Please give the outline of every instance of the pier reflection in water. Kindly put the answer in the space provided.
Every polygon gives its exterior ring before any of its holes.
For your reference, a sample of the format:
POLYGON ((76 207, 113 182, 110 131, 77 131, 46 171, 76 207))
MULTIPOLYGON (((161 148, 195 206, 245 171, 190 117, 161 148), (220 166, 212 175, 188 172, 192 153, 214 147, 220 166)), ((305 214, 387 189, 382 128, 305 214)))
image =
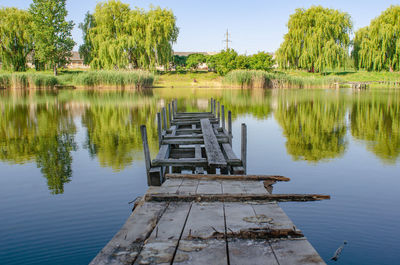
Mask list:
MULTIPOLYGON (((400 90, 386 90, 354 91, 350 89, 332 90, 222 90, 179 88, 158 88, 148 92, 136 92, 124 90, 75 90, 41 91, 6 90, 0 91, 0 159, 1 181, 10 186, 17 185, 16 176, 10 176, 11 172, 16 172, 32 165, 38 168, 40 173, 31 172, 33 176, 41 175, 45 178, 29 179, 33 183, 47 186, 49 195, 55 197, 67 194, 66 187, 80 184, 82 168, 87 172, 93 171, 114 177, 127 172, 138 175, 145 182, 142 145, 140 134, 140 124, 146 124, 150 149, 153 158, 158 149, 155 115, 171 98, 179 98, 178 110, 191 112, 198 111, 206 111, 209 97, 215 98, 233 112, 234 129, 241 126, 236 120, 240 120, 247 123, 249 132, 252 133, 252 124, 266 129, 257 132, 257 137, 251 136, 258 144, 249 143, 249 153, 255 153, 261 159, 265 152, 276 152, 276 150, 257 150, 257 145, 269 142, 269 132, 279 134, 284 144, 279 146, 291 160, 290 164, 274 164, 274 168, 294 168, 297 162, 305 162, 306 166, 299 170, 304 174, 315 167, 343 159, 349 151, 363 157, 371 155, 379 161, 376 172, 387 166, 398 167, 400 154, 400 90), (78 164, 88 158, 94 162, 86 165, 78 164)), ((97 247, 108 241, 94 240, 86 242, 89 246, 82 255, 82 264, 89 261, 98 251, 97 247)), ((5 213, 12 208, 14 196, 25 196, 10 193, 2 189, 3 196, 9 197, 9 205, 0 208, 5 213)), ((34 244, 30 240, 23 244, 23 236, 17 234, 14 241, 15 246, 34 244)), ((5 260, 11 264, 11 254, 0 253, 0 260, 5 260)), ((126 217, 123 213, 118 224, 107 224, 117 230, 126 217)), ((262 173, 284 174, 284 172, 269 172, 267 160, 262 173)), ((101 196, 95 189, 86 191, 88 196, 101 196)), ((62 264, 55 253, 51 262, 62 264)), ((80 209, 71 208, 63 210, 75 214, 80 209)), ((137 184, 143 194, 146 187, 137 184)), ((47 247, 43 245, 40 249, 45 253, 47 247)), ((37 193, 37 189, 33 188, 28 192, 37 193)), ((234 147, 238 143, 239 139, 234 139, 234 147)), ((125 195, 132 197, 141 193, 125 195)), ((65 224, 68 229, 75 229, 65 224)), ((5 244, 0 238, 0 245, 5 244)), ((350 167, 349 172, 355 171, 350 167)))

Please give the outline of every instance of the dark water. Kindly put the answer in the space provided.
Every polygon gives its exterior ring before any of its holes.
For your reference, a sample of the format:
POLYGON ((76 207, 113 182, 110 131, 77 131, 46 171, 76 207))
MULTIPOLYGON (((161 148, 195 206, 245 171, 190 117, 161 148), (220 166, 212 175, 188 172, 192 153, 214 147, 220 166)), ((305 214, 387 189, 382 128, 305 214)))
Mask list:
POLYGON ((147 125, 152 156, 157 152, 155 114, 164 103, 174 97, 179 98, 179 109, 189 111, 206 110, 209 97, 218 98, 233 114, 234 151, 240 154, 240 123, 245 122, 248 127, 248 173, 277 174, 291 177, 292 182, 276 184, 274 192, 331 194, 332 199, 328 201, 300 203, 280 203, 282 207, 327 262, 337 248, 345 240, 349 241, 337 264, 399 264, 400 256, 400 157, 400 90, 387 90, 354 92, 350 90, 309 90, 241 91, 176 89, 159 89, 146 93, 115 91, 13 91, 0 91, 0 264, 87 264, 118 230, 130 214, 131 207, 128 203, 146 191, 146 181, 139 127, 142 123, 147 125))

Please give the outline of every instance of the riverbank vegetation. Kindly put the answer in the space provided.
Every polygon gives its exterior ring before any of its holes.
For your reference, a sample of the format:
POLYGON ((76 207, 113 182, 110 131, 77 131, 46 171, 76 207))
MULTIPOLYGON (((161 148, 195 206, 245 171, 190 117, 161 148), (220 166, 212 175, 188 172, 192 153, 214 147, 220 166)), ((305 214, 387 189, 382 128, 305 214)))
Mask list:
POLYGON ((66 87, 70 87, 72 86, 77 88, 82 87, 87 88, 100 87, 129 88, 140 89, 152 87, 155 79, 155 75, 147 71, 138 70, 134 71, 109 71, 103 70, 101 71, 63 71, 59 76, 54 76, 50 73, 36 72, 14 73, 0 73, 0 88, 7 89, 11 88, 16 89, 34 88, 38 89, 45 88, 66 87))

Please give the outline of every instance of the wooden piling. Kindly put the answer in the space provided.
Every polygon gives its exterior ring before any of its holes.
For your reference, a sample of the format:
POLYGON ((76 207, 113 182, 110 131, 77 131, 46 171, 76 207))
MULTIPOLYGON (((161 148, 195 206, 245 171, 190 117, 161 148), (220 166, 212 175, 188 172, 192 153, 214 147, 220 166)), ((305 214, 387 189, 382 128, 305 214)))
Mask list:
POLYGON ((147 132, 145 124, 140 126, 142 140, 143 144, 144 155, 145 161, 146 170, 147 178, 147 182, 149 186, 151 185, 150 174, 149 174, 151 166, 151 160, 148 142, 147 136, 147 132))
POLYGON ((218 100, 217 107, 218 108, 217 113, 218 123, 220 123, 220 103, 218 100))
POLYGON ((172 104, 172 119, 175 119, 175 112, 174 114, 175 110, 175 102, 173 99, 172 104))
POLYGON ((178 105, 177 99, 175 99, 175 106, 174 113, 177 113, 178 105))
POLYGON ((247 154, 247 128, 246 124, 242 123, 241 128, 241 160, 243 165, 244 171, 245 175, 246 174, 247 154))
POLYGON ((157 128, 158 134, 159 148, 161 147, 162 135, 162 130, 161 119, 161 115, 159 111, 157 114, 157 128))
POLYGON ((232 117, 230 109, 228 112, 228 135, 230 140, 228 141, 230 141, 230 145, 232 145, 232 117))
POLYGON ((168 129, 167 125, 167 121, 166 108, 164 107, 162 108, 163 120, 163 129, 166 130, 168 129))
POLYGON ((222 105, 221 108, 221 125, 224 130, 225 128, 225 114, 224 105, 222 105))
POLYGON ((171 125, 172 117, 171 108, 171 104, 169 103, 168 102, 168 106, 169 120, 169 126, 173 126, 171 125))
POLYGON ((210 109, 211 113, 214 113, 213 106, 213 98, 211 98, 210 103, 211 107, 211 111, 210 109))

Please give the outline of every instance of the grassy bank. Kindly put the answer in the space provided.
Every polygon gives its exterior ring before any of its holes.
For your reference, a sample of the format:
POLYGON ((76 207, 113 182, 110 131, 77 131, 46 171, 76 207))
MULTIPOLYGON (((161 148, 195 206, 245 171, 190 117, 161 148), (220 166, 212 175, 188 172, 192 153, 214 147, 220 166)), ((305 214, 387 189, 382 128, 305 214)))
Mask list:
POLYGON ((154 74, 146 71, 142 71, 68 71, 60 72, 60 75, 54 76, 50 73, 25 72, 23 73, 0 73, 0 88, 12 88, 16 89, 37 88, 53 88, 57 86, 70 86, 88 88, 98 88, 102 87, 119 88, 129 88, 140 89, 152 87, 155 79, 154 74))
POLYGON ((229 72, 224 78, 223 82, 226 86, 245 88, 313 88, 330 87, 334 87, 336 83, 344 81, 340 77, 332 76, 320 77, 322 76, 295 76, 280 72, 270 72, 254 70, 237 70, 229 72))

